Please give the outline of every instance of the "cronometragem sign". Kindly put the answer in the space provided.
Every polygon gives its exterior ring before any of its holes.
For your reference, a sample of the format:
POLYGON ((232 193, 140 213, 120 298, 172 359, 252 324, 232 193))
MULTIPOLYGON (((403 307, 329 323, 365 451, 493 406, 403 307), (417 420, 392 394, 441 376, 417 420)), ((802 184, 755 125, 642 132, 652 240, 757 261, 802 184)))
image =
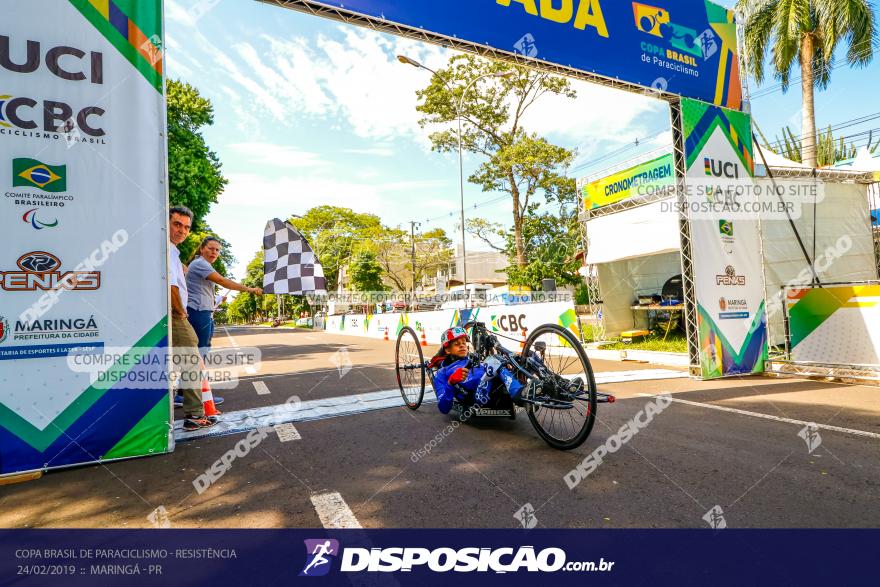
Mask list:
POLYGON ((167 345, 167 198, 165 186, 164 103, 161 0, 41 0, 37 2, 5 2, 0 26, 0 194, 0 343, 0 475, 168 451, 171 411, 165 349, 167 345))
POLYGON ((305 1, 308 5, 327 6, 460 40, 642 86, 666 91, 733 109, 740 109, 742 98, 734 13, 714 3, 702 0, 649 0, 642 2, 622 0, 446 0, 442 2, 405 2, 398 0, 324 0, 319 2, 305 1))

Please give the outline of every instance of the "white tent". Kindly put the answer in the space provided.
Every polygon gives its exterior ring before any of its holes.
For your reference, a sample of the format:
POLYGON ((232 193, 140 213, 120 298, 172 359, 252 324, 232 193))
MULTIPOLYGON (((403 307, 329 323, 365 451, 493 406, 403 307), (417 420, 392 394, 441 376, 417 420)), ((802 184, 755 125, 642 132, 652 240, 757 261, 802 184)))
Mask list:
POLYGON ((761 151, 763 154, 763 158, 756 150, 755 157, 755 177, 767 177, 766 167, 764 164, 765 158, 767 163, 771 168, 801 168, 808 169, 809 167, 805 164, 788 159, 764 147, 761 151))
MULTIPOLYGON (((668 200, 590 218, 587 222, 587 264, 597 266, 606 332, 611 335, 633 328, 642 315, 634 315, 630 307, 639 295, 658 294, 666 280, 681 272, 678 214, 672 211, 668 200)), ((824 283, 874 280, 878 279, 870 220, 866 198, 866 178, 864 174, 815 170, 777 156, 767 158, 778 184, 786 178, 818 183, 820 196, 799 202, 792 219, 809 257, 814 260, 819 279, 824 283), (777 168, 773 162, 787 163, 777 168)), ((811 282, 812 273, 788 219, 777 216, 762 218, 761 226, 770 344, 784 343, 782 285, 811 282)), ((770 179, 762 178, 759 182, 768 183, 770 179)), ((763 191, 770 193, 769 184, 763 191)))

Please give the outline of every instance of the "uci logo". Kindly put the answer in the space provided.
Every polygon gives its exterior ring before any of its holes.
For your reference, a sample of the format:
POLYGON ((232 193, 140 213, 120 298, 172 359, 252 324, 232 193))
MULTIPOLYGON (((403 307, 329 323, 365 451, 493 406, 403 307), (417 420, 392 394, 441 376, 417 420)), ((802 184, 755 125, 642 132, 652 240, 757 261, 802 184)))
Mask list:
POLYGON ((704 160, 704 171, 707 176, 734 178, 739 178, 739 168, 737 164, 732 162, 717 161, 707 157, 704 160))
MULTIPOLYGON (((0 34, 0 67, 12 72, 26 74, 36 72, 42 61, 51 73, 62 79, 72 81, 82 81, 87 79, 94 84, 103 84, 103 53, 91 51, 87 61, 85 51, 70 46, 57 46, 46 50, 45 55, 41 60, 42 53, 40 41, 27 40, 23 49, 25 54, 23 62, 15 63, 12 58, 10 37, 0 34), (77 68, 66 68, 64 64, 70 65, 77 64, 77 68)), ((21 55, 23 50, 16 48, 15 55, 21 55)))
POLYGON ((21 271, 14 271, 0 272, 0 288, 6 291, 51 291, 63 289, 74 291, 99 289, 101 284, 101 272, 95 271, 75 271, 62 273, 58 271, 62 264, 59 258, 49 252, 35 251, 21 256, 16 263, 21 271))

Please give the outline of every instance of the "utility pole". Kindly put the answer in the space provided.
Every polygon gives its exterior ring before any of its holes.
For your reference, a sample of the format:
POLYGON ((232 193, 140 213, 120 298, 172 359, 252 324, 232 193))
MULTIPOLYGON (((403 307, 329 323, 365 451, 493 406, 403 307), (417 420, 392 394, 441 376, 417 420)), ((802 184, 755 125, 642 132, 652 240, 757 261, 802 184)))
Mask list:
POLYGON ((415 237, 415 231, 417 227, 420 229, 421 223, 413 221, 410 221, 411 227, 411 250, 412 272, 412 289, 413 299, 411 303, 413 304, 412 309, 414 309, 414 296, 416 288, 416 260, 415 237))

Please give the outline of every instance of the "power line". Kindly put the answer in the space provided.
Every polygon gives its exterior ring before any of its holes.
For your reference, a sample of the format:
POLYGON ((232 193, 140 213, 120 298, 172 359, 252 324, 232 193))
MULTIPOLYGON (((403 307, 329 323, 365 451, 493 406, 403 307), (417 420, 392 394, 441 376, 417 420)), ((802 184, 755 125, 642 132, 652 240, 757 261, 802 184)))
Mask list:
MULTIPOLYGON (((824 129, 820 128, 817 128, 817 132, 827 132, 828 128, 829 128, 833 131, 855 126, 880 118, 880 112, 866 115, 846 120, 830 125, 824 129)), ((773 142, 769 142, 767 146, 772 148, 775 147, 781 148, 785 141, 784 137, 773 142)), ((789 139, 793 138, 801 142, 807 135, 805 132, 804 134, 789 136, 789 139)))
MULTIPOLYGON (((774 94, 783 90, 783 85, 781 82, 777 84, 757 90, 749 97, 752 100, 774 94)), ((813 66, 814 76, 821 72, 822 69, 826 69, 829 73, 834 70, 838 69, 848 64, 848 62, 844 61, 833 66, 830 66, 827 62, 825 66, 813 66)), ((792 84, 801 80, 803 76, 795 76, 789 79, 789 88, 792 84)), ((871 52, 872 57, 880 52, 880 43, 874 43, 878 48, 871 52)))

